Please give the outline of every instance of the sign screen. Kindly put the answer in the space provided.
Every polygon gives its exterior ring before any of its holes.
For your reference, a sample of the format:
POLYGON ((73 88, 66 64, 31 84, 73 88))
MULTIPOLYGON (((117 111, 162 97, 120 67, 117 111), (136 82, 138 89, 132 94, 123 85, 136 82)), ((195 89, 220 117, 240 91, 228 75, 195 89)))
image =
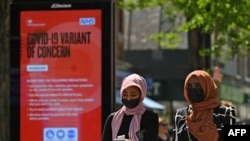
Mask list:
POLYGON ((95 130, 95 135, 92 134, 94 126, 101 127, 101 38, 101 10, 77 10, 65 11, 61 11, 27 11, 21 12, 21 73, 20 77, 21 99, 20 107, 21 115, 21 141, 35 141, 37 137, 41 137, 43 141, 47 141, 58 140, 63 141, 94 140, 98 140, 101 132, 101 128, 95 130), (54 16, 57 20, 52 20, 54 16))

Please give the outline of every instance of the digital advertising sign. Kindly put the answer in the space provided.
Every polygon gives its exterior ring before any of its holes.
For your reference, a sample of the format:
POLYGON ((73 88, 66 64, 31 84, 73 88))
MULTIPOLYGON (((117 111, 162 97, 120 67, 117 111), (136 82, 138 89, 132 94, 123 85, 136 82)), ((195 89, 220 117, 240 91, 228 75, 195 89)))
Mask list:
POLYGON ((55 4, 51 3, 39 4, 30 4, 13 4, 11 8, 11 44, 10 48, 11 52, 11 66, 10 70, 11 80, 11 132, 15 137, 11 135, 11 141, 99 141, 106 116, 112 111, 112 92, 114 87, 113 80, 113 51, 112 44, 111 9, 111 3, 104 4, 72 3, 55 4))

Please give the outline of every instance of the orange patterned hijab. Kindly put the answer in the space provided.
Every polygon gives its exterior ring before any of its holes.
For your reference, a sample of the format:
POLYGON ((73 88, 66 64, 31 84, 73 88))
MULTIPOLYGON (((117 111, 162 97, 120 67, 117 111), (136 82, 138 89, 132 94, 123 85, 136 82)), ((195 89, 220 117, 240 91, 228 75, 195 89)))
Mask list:
POLYGON ((218 99, 218 91, 217 87, 212 78, 206 71, 200 70, 195 70, 187 75, 184 86, 184 96, 187 102, 189 102, 192 110, 191 114, 187 115, 186 119, 187 125, 191 134, 195 136, 199 141, 217 141, 219 136, 217 130, 216 126, 213 121, 213 110, 220 105, 220 103, 218 99), (187 93, 187 85, 191 77, 193 77, 193 76, 197 78, 203 89, 205 96, 204 100, 202 102, 196 103, 192 103, 189 99, 187 93))

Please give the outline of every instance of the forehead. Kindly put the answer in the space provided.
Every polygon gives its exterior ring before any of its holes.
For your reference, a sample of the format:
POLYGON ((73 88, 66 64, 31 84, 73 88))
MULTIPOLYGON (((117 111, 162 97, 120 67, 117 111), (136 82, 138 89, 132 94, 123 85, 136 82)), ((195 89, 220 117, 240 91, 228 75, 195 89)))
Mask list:
POLYGON ((196 84, 194 83, 199 83, 199 81, 197 77, 193 75, 194 76, 191 76, 187 83, 196 84))
POLYGON ((159 119, 159 123, 166 123, 166 120, 164 119, 159 119))
POLYGON ((140 89, 136 86, 130 86, 126 88, 125 88, 123 92, 129 91, 140 92, 140 89))
POLYGON ((198 79, 197 76, 191 76, 187 82, 186 85, 188 87, 201 87, 201 84, 198 79))

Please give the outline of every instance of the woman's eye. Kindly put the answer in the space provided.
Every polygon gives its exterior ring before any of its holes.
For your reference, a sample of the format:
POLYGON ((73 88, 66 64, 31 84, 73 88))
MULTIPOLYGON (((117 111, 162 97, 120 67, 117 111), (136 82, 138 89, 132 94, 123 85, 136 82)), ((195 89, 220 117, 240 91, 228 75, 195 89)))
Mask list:
POLYGON ((199 84, 196 84, 195 86, 196 88, 200 88, 203 87, 199 84))
POLYGON ((127 94, 122 94, 123 97, 127 97, 129 95, 127 94))

